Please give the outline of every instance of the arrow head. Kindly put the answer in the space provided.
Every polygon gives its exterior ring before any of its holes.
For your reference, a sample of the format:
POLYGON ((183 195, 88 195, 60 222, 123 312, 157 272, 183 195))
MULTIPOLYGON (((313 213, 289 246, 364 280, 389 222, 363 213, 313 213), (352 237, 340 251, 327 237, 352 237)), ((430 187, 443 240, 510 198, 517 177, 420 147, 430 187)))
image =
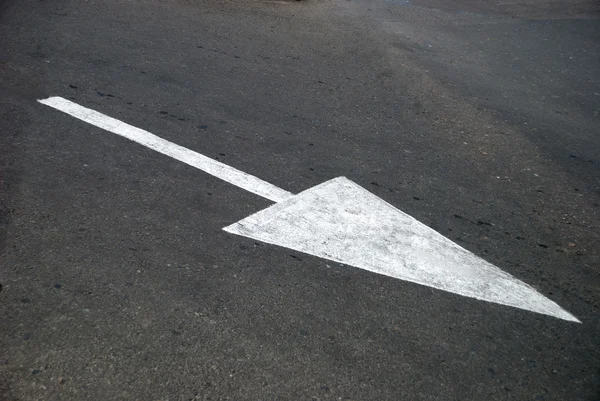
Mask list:
POLYGON ((465 249, 344 177, 339 177, 302 192, 227 227, 225 231, 388 276, 424 285, 465 296, 527 310, 575 322, 579 320, 531 287, 465 249))

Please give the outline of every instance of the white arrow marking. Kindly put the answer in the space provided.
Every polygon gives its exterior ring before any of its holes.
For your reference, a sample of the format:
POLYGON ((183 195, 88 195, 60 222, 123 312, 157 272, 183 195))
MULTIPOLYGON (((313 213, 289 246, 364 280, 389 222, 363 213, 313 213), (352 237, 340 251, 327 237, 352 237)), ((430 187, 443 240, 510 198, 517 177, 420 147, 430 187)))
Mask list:
POLYGON ((531 311, 579 323, 577 318, 526 284, 454 243, 440 234, 345 178, 339 177, 294 195, 271 184, 195 152, 165 140, 148 132, 59 97, 51 97, 40 102, 100 128, 124 137, 204 171, 239 187, 278 203, 225 228, 225 231, 388 276, 424 285, 465 296, 531 311))

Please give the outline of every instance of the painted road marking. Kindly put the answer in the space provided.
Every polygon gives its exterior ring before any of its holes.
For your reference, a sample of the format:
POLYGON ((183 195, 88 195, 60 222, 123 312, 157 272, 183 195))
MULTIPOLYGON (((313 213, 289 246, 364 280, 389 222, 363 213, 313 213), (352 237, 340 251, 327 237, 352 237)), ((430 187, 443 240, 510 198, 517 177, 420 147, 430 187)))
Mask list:
POLYGON ((225 228, 229 232, 355 267, 477 299, 523 309, 571 321, 580 322, 575 317, 528 285, 463 248, 344 177, 340 177, 311 188, 225 228))
POLYGON ((145 131, 59 97, 51 97, 40 102, 105 130, 127 138, 190 165, 258 195, 276 202, 276 204, 227 227, 225 231, 388 276, 424 285, 476 299, 514 307, 574 322, 581 321, 528 285, 465 249, 344 177, 334 179, 294 195, 271 184, 145 131))
POLYGON ((118 120, 60 97, 50 97, 39 102, 68 114, 78 119, 100 128, 131 140, 163 154, 171 157, 248 191, 275 202, 279 202, 293 195, 293 194, 258 178, 186 148, 163 139, 149 132, 122 122, 118 120))

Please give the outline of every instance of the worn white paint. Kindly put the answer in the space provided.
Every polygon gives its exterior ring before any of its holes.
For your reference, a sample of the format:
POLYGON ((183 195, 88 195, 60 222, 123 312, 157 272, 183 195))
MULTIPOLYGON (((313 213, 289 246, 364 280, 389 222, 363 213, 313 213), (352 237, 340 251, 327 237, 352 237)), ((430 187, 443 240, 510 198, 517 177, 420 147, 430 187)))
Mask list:
POLYGON ((341 177, 325 182, 223 229, 229 232, 392 277, 421 284, 469 297, 523 309, 579 323, 577 318, 526 284, 454 243, 440 234, 345 178, 341 177))
POLYGON ((454 243, 440 234, 343 177, 334 179, 295 195, 257 178, 123 122, 59 97, 51 97, 40 102, 100 128, 124 137, 211 174, 241 188, 278 203, 224 229, 225 231, 403 280, 409 281, 480 300, 511 306, 575 322, 579 320, 531 287, 454 243))
POLYGON ((260 179, 186 148, 163 139, 149 132, 122 122, 118 120, 60 97, 50 97, 39 102, 68 114, 74 117, 100 128, 131 140, 189 165, 255 194, 275 202, 279 202, 294 195, 288 192, 260 179))

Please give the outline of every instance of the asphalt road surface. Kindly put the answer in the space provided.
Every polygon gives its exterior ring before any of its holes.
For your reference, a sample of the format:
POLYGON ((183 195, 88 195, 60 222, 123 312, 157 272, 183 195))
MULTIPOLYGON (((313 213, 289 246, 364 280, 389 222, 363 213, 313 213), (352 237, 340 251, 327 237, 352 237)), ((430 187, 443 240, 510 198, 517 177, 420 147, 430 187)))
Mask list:
POLYGON ((193 0, 4 0, 0 8, 0 400, 599 400, 600 394, 600 12, 597 0, 550 1, 400 0, 265 1, 193 0), (580 324, 414 284, 225 232, 224 228, 274 203, 186 165, 36 102, 50 96, 60 96, 140 128, 296 193, 342 175, 534 288, 581 320, 580 324))

